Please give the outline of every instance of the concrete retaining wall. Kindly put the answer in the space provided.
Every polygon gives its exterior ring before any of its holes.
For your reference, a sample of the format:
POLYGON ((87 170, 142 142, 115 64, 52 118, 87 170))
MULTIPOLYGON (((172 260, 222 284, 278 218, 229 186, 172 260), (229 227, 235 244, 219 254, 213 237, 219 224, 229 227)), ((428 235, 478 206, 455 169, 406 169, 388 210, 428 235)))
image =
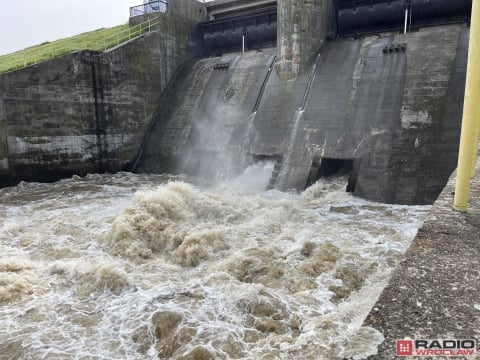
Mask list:
MULTIPOLYGON (((82 51, 21 69, 16 71, 0 75, 0 184, 4 185, 14 183, 20 180, 53 180, 73 174, 85 174, 89 172, 117 171, 129 167, 139 149, 146 131, 162 95, 180 67, 187 60, 188 37, 196 23, 205 17, 200 3, 184 0, 173 3, 168 14, 158 13, 152 14, 161 18, 158 29, 107 52, 82 51)), ((145 21, 145 17, 138 17, 136 21, 145 21)))

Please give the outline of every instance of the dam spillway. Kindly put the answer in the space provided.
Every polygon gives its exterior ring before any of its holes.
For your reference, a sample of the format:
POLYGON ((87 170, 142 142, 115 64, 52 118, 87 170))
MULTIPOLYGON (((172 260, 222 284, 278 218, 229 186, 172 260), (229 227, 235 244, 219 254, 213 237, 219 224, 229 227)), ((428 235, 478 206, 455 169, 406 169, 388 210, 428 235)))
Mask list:
POLYGON ((267 76, 273 57, 272 49, 248 53, 225 54, 221 57, 201 60, 186 71, 169 104, 156 120, 156 130, 145 150, 139 171, 179 171, 196 175, 214 170, 215 166, 239 168, 256 159, 282 160, 284 179, 275 179, 274 186, 283 190, 293 188, 301 190, 319 178, 322 158, 353 163, 351 177, 354 193, 367 198, 394 203, 432 203, 456 164, 457 138, 459 133, 469 30, 460 24, 446 27, 431 28, 404 35, 389 34, 353 40, 344 39, 326 44, 320 53, 315 71, 311 68, 292 80, 284 80, 274 70, 263 88, 259 87, 267 76), (384 53, 384 49, 406 44, 403 50, 384 53), (193 154, 196 168, 188 167, 184 161, 193 154), (229 64, 224 71, 214 70, 217 63, 229 64), (292 149, 288 161, 283 161, 288 148, 292 149), (253 113, 253 103, 258 98, 259 108, 253 113), (302 106, 302 101, 306 102, 299 116, 298 111, 302 106), (292 138, 294 125, 298 128, 292 138), (173 103, 180 105, 171 109, 173 103), (435 64, 428 67, 422 64, 435 64))
MULTIPOLYGON (((249 119, 261 90, 262 83, 275 56, 275 50, 260 52, 254 52, 243 54, 233 53, 224 55, 220 58, 209 58, 200 60, 181 74, 165 101, 166 106, 162 110, 149 137, 142 159, 137 170, 147 172, 184 172, 197 175, 207 175, 230 165, 237 159, 228 157, 239 153, 247 137, 249 119)), ((243 166, 239 163, 239 170, 243 166)))

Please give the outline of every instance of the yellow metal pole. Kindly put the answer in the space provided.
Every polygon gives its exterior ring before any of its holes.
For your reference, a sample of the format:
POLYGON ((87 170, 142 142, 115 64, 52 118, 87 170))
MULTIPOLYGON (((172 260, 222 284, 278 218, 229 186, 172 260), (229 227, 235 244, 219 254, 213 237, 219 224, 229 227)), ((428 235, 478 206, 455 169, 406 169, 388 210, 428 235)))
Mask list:
MULTIPOLYGON (((477 159, 478 148, 480 133, 480 106, 476 106, 475 120, 476 126, 475 130, 473 151, 472 158, 472 168, 471 177, 473 178, 475 175, 475 171, 477 159)), ((476 103, 480 105, 480 96, 477 96, 477 100, 476 103)))
POLYGON ((479 118, 480 113, 477 109, 476 117, 477 121, 476 122, 474 136, 473 140, 472 163, 472 171, 470 175, 472 179, 475 175, 475 167, 477 163, 478 144, 479 137, 480 137, 478 132, 480 127, 478 122, 478 118, 479 118))
POLYGON ((469 47, 467 71, 464 106, 458 163, 454 202, 454 209, 463 212, 467 211, 473 160, 473 149, 478 146, 475 141, 477 127, 476 110, 477 105, 476 101, 479 97, 480 89, 480 0, 473 0, 471 18, 469 47))

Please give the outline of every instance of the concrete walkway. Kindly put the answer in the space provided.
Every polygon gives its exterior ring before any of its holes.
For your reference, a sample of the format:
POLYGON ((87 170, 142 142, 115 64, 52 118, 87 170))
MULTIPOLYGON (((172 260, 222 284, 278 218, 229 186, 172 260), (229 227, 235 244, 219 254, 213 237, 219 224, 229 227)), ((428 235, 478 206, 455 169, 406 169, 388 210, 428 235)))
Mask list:
MULTIPOLYGON (((405 259, 395 271, 389 283, 366 319, 364 325, 375 328, 383 334, 385 341, 380 345, 378 354, 368 359, 396 359, 396 340, 408 338, 416 340, 421 339, 476 339, 478 349, 480 340, 480 156, 476 174, 472 184, 468 213, 464 214, 452 210, 456 174, 454 173, 433 207, 425 222, 407 252, 405 259)), ((456 357, 454 358, 480 359, 480 350, 477 350, 478 355, 474 357, 456 357)), ((445 357, 429 357, 433 359, 445 359, 445 357)))

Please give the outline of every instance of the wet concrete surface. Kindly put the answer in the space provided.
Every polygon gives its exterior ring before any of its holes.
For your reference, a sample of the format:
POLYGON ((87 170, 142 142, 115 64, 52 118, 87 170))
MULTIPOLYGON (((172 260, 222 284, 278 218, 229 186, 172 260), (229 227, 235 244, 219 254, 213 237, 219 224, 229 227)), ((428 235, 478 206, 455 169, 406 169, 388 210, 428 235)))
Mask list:
MULTIPOLYGON (((372 327, 381 332, 386 340, 379 346, 378 353, 368 359, 396 359, 396 339, 473 339, 480 340, 480 160, 478 160, 476 174, 471 183, 471 192, 468 213, 461 213, 453 210, 453 203, 456 173, 453 173, 447 185, 435 203, 423 226, 419 230, 402 263, 395 271, 388 285, 364 322, 364 326, 372 327)), ((480 359, 480 353, 475 356, 457 358, 480 359)), ((437 359, 446 357, 429 357, 437 359)))

